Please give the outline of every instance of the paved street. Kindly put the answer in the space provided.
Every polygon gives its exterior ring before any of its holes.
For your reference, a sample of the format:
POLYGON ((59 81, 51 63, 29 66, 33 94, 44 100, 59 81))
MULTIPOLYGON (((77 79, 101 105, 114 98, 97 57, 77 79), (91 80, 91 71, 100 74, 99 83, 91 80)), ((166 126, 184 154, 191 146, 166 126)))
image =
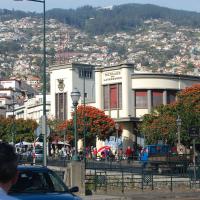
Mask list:
POLYGON ((96 195, 81 197, 85 200, 133 200, 131 199, 138 200, 199 200, 200 198, 200 190, 199 190, 195 192, 194 191, 186 192, 166 192, 160 191, 140 192, 130 193, 123 195, 114 196, 104 195, 96 195))

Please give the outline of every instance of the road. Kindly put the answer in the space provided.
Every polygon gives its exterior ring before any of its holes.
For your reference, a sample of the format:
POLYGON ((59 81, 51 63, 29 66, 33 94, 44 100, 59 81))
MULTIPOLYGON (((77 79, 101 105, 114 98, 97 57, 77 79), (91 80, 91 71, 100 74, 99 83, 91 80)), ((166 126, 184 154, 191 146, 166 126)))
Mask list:
POLYGON ((84 200, 199 200, 200 198, 200 190, 192 191, 193 190, 186 192, 167 192, 159 191, 141 192, 131 193, 124 195, 117 195, 119 196, 113 195, 114 196, 108 195, 95 195, 82 197, 83 199, 84 200))

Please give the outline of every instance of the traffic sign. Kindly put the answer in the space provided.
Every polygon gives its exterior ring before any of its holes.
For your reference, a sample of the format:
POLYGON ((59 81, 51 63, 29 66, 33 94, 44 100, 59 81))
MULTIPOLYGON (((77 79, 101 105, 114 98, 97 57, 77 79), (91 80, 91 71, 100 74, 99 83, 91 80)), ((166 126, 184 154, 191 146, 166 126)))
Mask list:
MULTIPOLYGON (((42 134, 42 126, 40 125, 35 129, 34 133, 35 131, 35 136, 37 137, 41 136, 39 135, 42 134)), ((48 138, 50 134, 50 129, 48 125, 47 128, 47 132, 46 130, 47 136, 48 138)))
POLYGON ((40 135, 42 131, 41 126, 38 126, 35 130, 35 136, 38 137, 40 136, 38 135, 40 135))
POLYGON ((200 137, 200 126, 191 126, 189 129, 189 136, 195 138, 196 137, 200 137))

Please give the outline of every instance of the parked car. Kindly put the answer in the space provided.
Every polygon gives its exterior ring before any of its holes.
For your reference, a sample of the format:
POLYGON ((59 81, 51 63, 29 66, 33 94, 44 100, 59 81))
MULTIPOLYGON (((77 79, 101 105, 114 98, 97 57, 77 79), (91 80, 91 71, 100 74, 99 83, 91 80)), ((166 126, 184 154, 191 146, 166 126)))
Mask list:
POLYGON ((38 166, 20 166, 18 167, 19 175, 18 180, 15 185, 13 185, 9 193, 17 198, 23 200, 55 200, 81 200, 81 198, 73 194, 74 192, 78 192, 78 187, 68 188, 57 174, 51 170, 46 167, 38 166))
POLYGON ((30 150, 19 154, 19 157, 20 161, 24 161, 27 162, 25 161, 32 162, 32 151, 30 150))
POLYGON ((33 158, 35 155, 36 160, 41 161, 42 161, 43 157, 43 149, 41 148, 36 148, 35 151, 35 153, 33 153, 33 158))

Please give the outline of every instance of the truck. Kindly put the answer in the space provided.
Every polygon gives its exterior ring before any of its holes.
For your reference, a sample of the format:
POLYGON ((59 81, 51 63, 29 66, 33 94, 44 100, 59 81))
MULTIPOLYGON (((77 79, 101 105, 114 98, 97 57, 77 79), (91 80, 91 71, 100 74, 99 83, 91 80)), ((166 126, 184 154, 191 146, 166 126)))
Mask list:
POLYGON ((153 169, 158 171, 159 172, 167 171, 174 172, 176 171, 181 172, 179 171, 183 172, 187 170, 187 168, 192 161, 191 160, 191 155, 183 154, 177 154, 176 152, 172 152, 172 148, 167 144, 151 144, 153 145, 149 145, 145 146, 141 152, 140 156, 140 160, 143 164, 143 167, 147 167, 146 168, 150 167, 153 169))

